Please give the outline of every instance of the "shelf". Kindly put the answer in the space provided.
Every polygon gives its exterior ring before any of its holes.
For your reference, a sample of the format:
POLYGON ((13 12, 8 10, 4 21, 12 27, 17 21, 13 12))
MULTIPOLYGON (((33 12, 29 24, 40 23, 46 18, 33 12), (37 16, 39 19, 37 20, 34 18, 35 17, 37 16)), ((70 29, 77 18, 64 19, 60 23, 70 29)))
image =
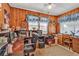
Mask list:
POLYGON ((4 35, 9 33, 9 31, 1 31, 0 33, 0 37, 4 36, 6 36, 4 35))

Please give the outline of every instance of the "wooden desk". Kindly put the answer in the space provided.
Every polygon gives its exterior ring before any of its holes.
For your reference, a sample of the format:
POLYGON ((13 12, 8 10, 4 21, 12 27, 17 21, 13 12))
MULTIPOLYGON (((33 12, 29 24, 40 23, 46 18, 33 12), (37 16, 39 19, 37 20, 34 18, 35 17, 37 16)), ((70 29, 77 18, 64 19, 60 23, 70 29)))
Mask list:
POLYGON ((58 44, 63 45, 64 45, 65 38, 66 39, 70 39, 70 35, 66 34, 58 34, 57 36, 58 40, 57 38, 58 42, 58 44))
POLYGON ((73 51, 74 51, 78 53, 79 53, 79 38, 74 38, 72 41, 73 45, 72 43, 73 49, 72 47, 73 51))
POLYGON ((63 41, 62 40, 62 34, 58 34, 57 37, 57 43, 60 45, 62 45, 63 41))

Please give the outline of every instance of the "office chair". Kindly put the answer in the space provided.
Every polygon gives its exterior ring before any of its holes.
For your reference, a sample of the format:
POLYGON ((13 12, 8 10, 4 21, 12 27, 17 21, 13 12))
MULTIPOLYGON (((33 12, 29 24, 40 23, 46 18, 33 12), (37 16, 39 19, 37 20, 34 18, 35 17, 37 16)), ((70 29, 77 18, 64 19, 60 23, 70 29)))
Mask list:
POLYGON ((39 37, 38 41, 39 43, 39 48, 44 48, 45 46, 45 42, 44 37, 39 37))
MULTIPOLYGON (((29 56, 31 52, 34 52, 35 51, 34 44, 35 43, 29 43, 29 40, 31 39, 27 38, 26 39, 24 42, 24 55, 27 56, 29 56), (27 54, 28 55, 26 55, 26 54, 27 54)), ((33 56, 34 56, 34 54, 30 55, 33 56)))

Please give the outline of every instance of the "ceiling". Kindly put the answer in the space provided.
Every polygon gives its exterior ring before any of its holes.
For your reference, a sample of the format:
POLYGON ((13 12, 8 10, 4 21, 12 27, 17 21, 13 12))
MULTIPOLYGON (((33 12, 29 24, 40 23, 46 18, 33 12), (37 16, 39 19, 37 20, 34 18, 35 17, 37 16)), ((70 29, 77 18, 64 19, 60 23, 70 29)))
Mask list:
POLYGON ((52 3, 52 8, 50 9, 48 9, 47 5, 48 7, 48 3, 9 3, 9 5, 13 7, 25 9, 39 12, 44 13, 46 13, 47 15, 48 11, 50 15, 55 15, 56 16, 62 14, 66 12, 74 9, 79 7, 79 3, 52 3))

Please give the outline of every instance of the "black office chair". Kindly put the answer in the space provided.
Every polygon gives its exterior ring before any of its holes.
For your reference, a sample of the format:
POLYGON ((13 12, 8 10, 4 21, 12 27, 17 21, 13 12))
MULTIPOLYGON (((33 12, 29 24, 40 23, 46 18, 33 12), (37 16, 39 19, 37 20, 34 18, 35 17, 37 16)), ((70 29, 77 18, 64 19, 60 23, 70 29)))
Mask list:
POLYGON ((25 44, 25 46, 24 50, 25 56, 30 56, 29 55, 29 52, 30 54, 33 50, 33 46, 32 48, 31 44, 25 44), (27 54, 28 55, 26 55, 26 54, 27 54))
MULTIPOLYGON (((27 38, 26 39, 24 42, 24 54, 25 56, 29 56, 30 53, 35 51, 34 44, 35 43, 29 43, 29 40, 31 39, 27 38)), ((34 56, 34 54, 31 55, 34 56)))
POLYGON ((38 40, 39 42, 39 48, 44 48, 45 46, 45 40, 43 36, 41 38, 40 36, 38 40))

